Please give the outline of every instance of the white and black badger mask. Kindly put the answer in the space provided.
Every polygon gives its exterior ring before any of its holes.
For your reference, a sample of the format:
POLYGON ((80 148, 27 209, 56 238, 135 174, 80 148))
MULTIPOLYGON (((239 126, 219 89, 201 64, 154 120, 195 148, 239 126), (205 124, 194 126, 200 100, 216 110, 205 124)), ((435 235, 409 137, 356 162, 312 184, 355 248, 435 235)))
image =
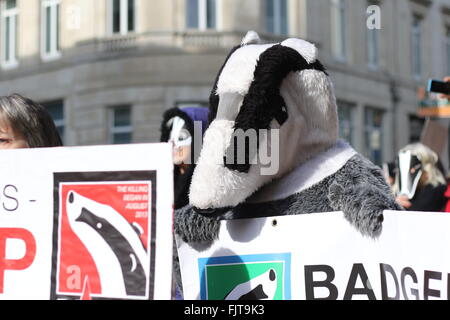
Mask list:
POLYGON ((218 75, 210 97, 210 124, 205 134, 202 148, 192 180, 189 197, 191 205, 201 214, 210 215, 218 214, 243 202, 258 189, 272 180, 283 176, 310 158, 334 145, 338 137, 338 121, 336 101, 333 86, 323 66, 317 58, 317 50, 314 45, 304 40, 291 38, 277 44, 262 44, 256 32, 249 31, 240 45, 232 49, 218 75), (242 149, 236 137, 237 132, 250 132, 257 133, 257 148, 250 148, 251 139, 244 139, 244 162, 237 151, 242 149), (268 153, 271 160, 269 164, 260 159, 268 159, 268 153))
POLYGON ((400 195, 404 195, 408 197, 408 199, 412 199, 416 193, 417 187, 422 176, 423 172, 423 166, 422 162, 418 156, 413 154, 410 150, 403 150, 399 152, 396 162, 397 162, 397 169, 398 193, 400 195))

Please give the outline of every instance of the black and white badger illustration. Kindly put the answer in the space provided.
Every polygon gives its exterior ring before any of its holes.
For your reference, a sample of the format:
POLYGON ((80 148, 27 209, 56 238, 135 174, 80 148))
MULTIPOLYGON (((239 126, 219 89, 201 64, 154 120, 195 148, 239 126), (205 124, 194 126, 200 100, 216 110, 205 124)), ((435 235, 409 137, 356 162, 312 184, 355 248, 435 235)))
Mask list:
POLYGON ((271 269, 266 272, 246 282, 239 284, 228 293, 224 300, 273 300, 276 292, 277 286, 277 277, 275 269, 271 269))
POLYGON ((89 251, 96 265, 100 279, 102 296, 122 298, 129 296, 145 296, 146 292, 148 275, 148 255, 135 229, 124 217, 111 207, 97 202, 83 196, 73 191, 69 191, 66 203, 68 220, 72 229, 89 251))
POLYGON ((376 237, 382 231, 383 210, 401 210, 383 176, 382 170, 354 150, 345 142, 338 139, 338 115, 334 88, 325 68, 317 58, 317 49, 313 44, 301 39, 291 38, 279 43, 263 43, 255 32, 249 32, 238 46, 232 49, 218 75, 210 96, 210 123, 204 137, 203 145, 190 188, 190 205, 175 211, 175 231, 177 236, 186 242, 203 242, 217 239, 221 220, 342 211, 347 220, 365 236, 376 237), (256 152, 246 152, 245 163, 225 162, 234 133, 239 130, 267 130, 267 134, 259 136, 256 152), (270 174, 264 173, 264 163, 258 160, 275 144, 279 146, 273 160, 278 162, 278 170, 270 174), (271 133, 277 131, 279 139, 273 142, 271 133))

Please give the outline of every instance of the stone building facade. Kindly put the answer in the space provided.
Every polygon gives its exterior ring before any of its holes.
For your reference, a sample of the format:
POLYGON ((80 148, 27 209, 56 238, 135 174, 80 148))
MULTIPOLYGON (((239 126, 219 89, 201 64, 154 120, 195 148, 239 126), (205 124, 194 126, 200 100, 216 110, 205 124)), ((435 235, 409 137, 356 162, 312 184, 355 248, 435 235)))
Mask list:
POLYGON ((177 105, 206 105, 215 76, 230 48, 238 43, 248 30, 256 30, 266 41, 278 41, 287 37, 300 37, 315 43, 319 47, 320 57, 333 79, 340 109, 341 133, 354 147, 377 163, 391 160, 399 147, 418 139, 423 120, 416 117, 418 103, 415 91, 425 85, 428 78, 441 78, 450 72, 450 0, 152 0, 0 0, 0 94, 21 93, 46 105, 52 113, 67 145, 82 145, 153 142, 159 140, 159 127, 163 111, 177 105))

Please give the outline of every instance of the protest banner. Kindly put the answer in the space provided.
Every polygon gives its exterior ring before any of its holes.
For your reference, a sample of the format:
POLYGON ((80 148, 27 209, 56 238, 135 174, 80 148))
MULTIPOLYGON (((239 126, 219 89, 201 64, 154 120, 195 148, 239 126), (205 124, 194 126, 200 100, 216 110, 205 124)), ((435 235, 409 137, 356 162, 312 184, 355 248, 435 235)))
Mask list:
POLYGON ((0 152, 0 299, 171 299, 172 271, 173 170, 171 145, 167 144, 136 144, 134 145, 74 147, 60 148, 8 150, 0 152))
POLYGON ((345 220, 342 212, 287 216, 244 220, 222 221, 218 240, 212 243, 184 243, 179 238, 177 242, 185 299, 231 300, 244 299, 281 299, 285 300, 342 299, 346 300, 367 299, 450 299, 450 256, 448 247, 450 243, 450 215, 443 213, 405 212, 385 211, 382 234, 376 239, 363 236, 345 220))

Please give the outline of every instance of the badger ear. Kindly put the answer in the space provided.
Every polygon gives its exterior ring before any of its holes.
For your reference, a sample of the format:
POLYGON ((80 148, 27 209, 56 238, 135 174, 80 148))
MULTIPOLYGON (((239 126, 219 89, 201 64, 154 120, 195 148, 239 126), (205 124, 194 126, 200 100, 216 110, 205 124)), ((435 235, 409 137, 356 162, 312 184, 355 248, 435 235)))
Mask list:
POLYGON ((261 42, 261 40, 258 34, 254 31, 248 31, 245 37, 242 39, 241 44, 242 46, 252 44, 260 44, 261 42))
POLYGON ((317 49, 315 45, 307 41, 301 39, 291 38, 282 42, 281 45, 286 46, 284 47, 289 47, 295 50, 310 64, 315 62, 318 54, 317 49))

